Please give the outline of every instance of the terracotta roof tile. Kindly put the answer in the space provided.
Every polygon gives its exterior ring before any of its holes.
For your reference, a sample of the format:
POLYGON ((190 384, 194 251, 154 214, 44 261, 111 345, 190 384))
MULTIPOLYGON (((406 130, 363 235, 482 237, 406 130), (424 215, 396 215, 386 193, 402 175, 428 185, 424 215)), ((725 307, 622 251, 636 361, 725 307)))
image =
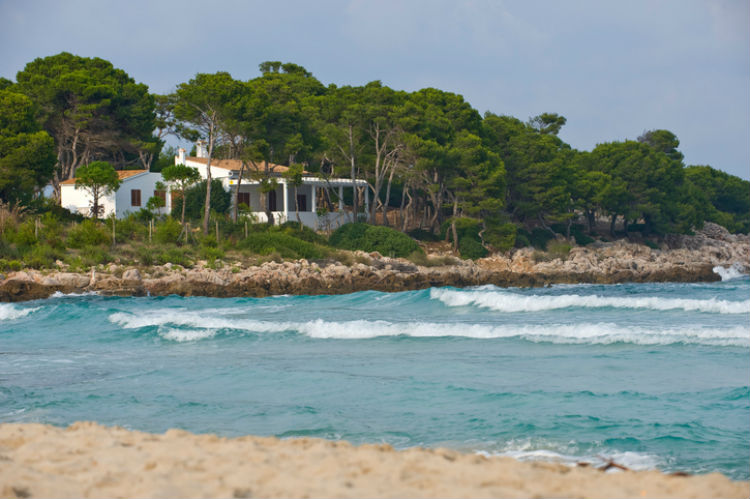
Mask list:
MULTIPOLYGON (((212 159, 211 166, 223 169, 239 171, 241 167, 241 160, 219 159, 212 159)), ((289 170, 289 167, 272 163, 269 163, 269 169, 274 173, 283 173, 289 170)), ((257 162, 254 168, 252 163, 248 162, 246 165, 248 169, 252 170, 259 171, 264 167, 263 162, 257 162)), ((207 164, 207 158, 190 157, 186 157, 185 160, 203 164, 207 164)), ((306 174, 309 173, 305 171, 302 173, 306 174)))
MULTIPOLYGON (((123 180, 136 175, 147 172, 147 170, 139 169, 141 170, 117 170, 118 178, 121 180, 123 180)), ((76 178, 72 178, 61 182, 61 185, 66 185, 75 184, 76 178)))

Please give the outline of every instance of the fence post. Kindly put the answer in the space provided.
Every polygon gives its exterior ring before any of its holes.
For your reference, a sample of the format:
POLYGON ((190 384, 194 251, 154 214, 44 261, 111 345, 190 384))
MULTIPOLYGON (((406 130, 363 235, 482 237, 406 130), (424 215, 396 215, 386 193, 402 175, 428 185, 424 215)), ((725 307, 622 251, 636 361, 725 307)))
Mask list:
POLYGON ((216 239, 218 245, 219 239, 219 227, 218 220, 215 220, 216 239))

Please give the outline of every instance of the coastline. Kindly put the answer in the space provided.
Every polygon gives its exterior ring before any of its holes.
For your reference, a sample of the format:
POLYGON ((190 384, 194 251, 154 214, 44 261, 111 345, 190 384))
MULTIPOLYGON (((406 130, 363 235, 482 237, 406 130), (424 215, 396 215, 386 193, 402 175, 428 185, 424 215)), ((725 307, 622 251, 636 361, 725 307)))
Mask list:
POLYGON ((610 284, 630 282, 710 282, 722 279, 713 268, 734 266, 736 272, 747 273, 750 268, 750 235, 732 235, 712 223, 694 236, 669 236, 660 249, 621 240, 609 243, 598 242, 585 247, 575 247, 565 256, 555 256, 525 248, 475 261, 464 261, 453 258, 451 265, 421 266, 404 259, 385 257, 376 253, 353 252, 353 260, 359 262, 348 265, 333 260, 321 261, 267 262, 257 266, 243 266, 238 263, 212 268, 203 260, 190 269, 171 264, 138 268, 113 264, 83 273, 55 270, 49 271, 23 270, 0 275, 0 303, 48 298, 56 293, 92 293, 123 296, 162 296, 169 295, 223 297, 261 297, 284 294, 304 295, 341 294, 370 290, 393 292, 444 286, 462 287, 491 284, 502 287, 529 287, 559 284, 610 284))
POLYGON ((667 475, 657 471, 618 471, 610 474, 588 466, 571 467, 561 464, 541 462, 520 462, 508 457, 487 457, 444 449, 413 448, 399 451, 386 444, 351 445, 347 442, 307 438, 282 440, 272 437, 252 437, 225 438, 214 435, 196 435, 176 428, 161 434, 152 434, 115 427, 106 427, 90 422, 77 422, 66 428, 37 424, 0 424, 0 494, 4 497, 367 497, 746 497, 750 492, 750 483, 732 481, 720 473, 690 476, 679 474, 667 475))

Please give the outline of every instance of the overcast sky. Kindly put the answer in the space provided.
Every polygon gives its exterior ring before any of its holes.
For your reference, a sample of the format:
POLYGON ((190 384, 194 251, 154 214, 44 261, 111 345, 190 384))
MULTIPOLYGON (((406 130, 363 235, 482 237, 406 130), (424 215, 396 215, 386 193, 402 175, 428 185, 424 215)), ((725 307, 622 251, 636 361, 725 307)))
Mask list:
POLYGON ((33 59, 67 51, 78 55, 105 58, 157 93, 167 93, 199 72, 228 71, 237 79, 258 77, 258 63, 271 59, 303 65, 324 83, 361 85, 376 79, 393 88, 411 91, 428 86, 462 94, 478 111, 512 115, 524 120, 544 112, 555 112, 568 118, 560 137, 580 150, 590 150, 598 143, 635 138, 647 129, 665 128, 677 134, 687 164, 708 164, 746 179, 750 178, 750 2, 746 0, 564 0, 462 0, 346 0, 290 1, 215 0, 211 2, 142 0, 0 0, 0 75, 15 80, 15 74, 33 59))

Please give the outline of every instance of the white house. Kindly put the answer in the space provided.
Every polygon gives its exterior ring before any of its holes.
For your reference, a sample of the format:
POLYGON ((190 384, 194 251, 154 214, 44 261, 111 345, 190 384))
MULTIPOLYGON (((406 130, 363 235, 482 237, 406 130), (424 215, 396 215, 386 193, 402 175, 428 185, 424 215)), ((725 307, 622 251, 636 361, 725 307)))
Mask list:
MULTIPOLYGON (((163 197, 167 205, 159 213, 168 213, 171 209, 171 197, 164 191, 157 190, 156 182, 163 181, 160 173, 154 173, 144 170, 120 170, 116 172, 121 180, 121 184, 117 191, 101 198, 99 202, 103 209, 103 216, 107 217, 114 212, 117 218, 124 218, 130 213, 134 213, 145 207, 149 198, 153 196, 163 197)), ((61 205, 74 213, 78 213, 88 216, 91 212, 93 200, 88 191, 82 188, 75 189, 75 178, 61 182, 61 205)))
MULTIPOLYGON (((346 210, 343 201, 345 188, 359 188, 364 190, 366 211, 369 206, 369 194, 366 181, 340 178, 327 179, 304 173, 302 180, 302 184, 296 188, 300 222, 314 230, 323 229, 334 229, 345 223, 353 221, 351 210, 346 210), (322 189, 333 189, 339 199, 334 211, 319 215, 317 207, 325 205, 322 201, 322 189)), ((283 176, 289 167, 269 163, 270 174, 277 182, 277 188, 266 195, 266 201, 276 223, 297 220, 294 185, 289 183, 283 176)), ((267 221, 266 209, 261 204, 260 181, 252 179, 253 165, 247 163, 239 188, 238 203, 247 205, 255 218, 260 222, 267 221)), ((232 192, 237 189, 241 164, 240 160, 211 159, 211 178, 221 180, 225 190, 232 192)), ((196 147, 197 157, 185 157, 185 149, 179 149, 174 163, 197 168, 204 180, 207 176, 207 154, 203 142, 197 142, 196 147)), ((263 164, 256 167, 262 168, 263 164)))
MULTIPOLYGON (((313 229, 334 229, 354 219, 351 209, 344 206, 344 189, 358 188, 364 191, 365 211, 369 210, 369 196, 367 181, 338 178, 320 178, 304 172, 301 185, 297 186, 295 203, 295 187, 282 176, 288 167, 270 163, 271 176, 278 182, 276 188, 265 196, 268 209, 273 214, 275 223, 297 220, 297 205, 300 222, 313 229), (334 192, 338 201, 333 211, 317 209, 327 206, 322 200, 324 188, 334 192)), ((172 197, 169 184, 163 181, 161 174, 143 170, 119 170, 118 175, 122 183, 117 191, 100 199, 104 218, 114 213, 118 219, 143 209, 151 196, 161 196, 165 201, 165 206, 158 213, 170 213, 172 208, 172 197), (157 182, 163 182, 167 190, 157 190, 157 182)), ((239 183, 238 203, 249 206, 251 215, 259 222, 267 222, 266 207, 261 205, 260 181, 252 179, 252 164, 247 164, 241 184, 238 179, 242 161, 236 160, 211 159, 211 178, 221 180, 225 190, 234 193, 239 183)), ((61 205, 73 212, 89 216, 93 200, 87 190, 75 187, 75 178, 61 182, 61 205)), ((197 142, 197 157, 185 157, 185 149, 179 149, 174 163, 197 168, 202 178, 207 178, 207 155, 204 142, 197 142)))

